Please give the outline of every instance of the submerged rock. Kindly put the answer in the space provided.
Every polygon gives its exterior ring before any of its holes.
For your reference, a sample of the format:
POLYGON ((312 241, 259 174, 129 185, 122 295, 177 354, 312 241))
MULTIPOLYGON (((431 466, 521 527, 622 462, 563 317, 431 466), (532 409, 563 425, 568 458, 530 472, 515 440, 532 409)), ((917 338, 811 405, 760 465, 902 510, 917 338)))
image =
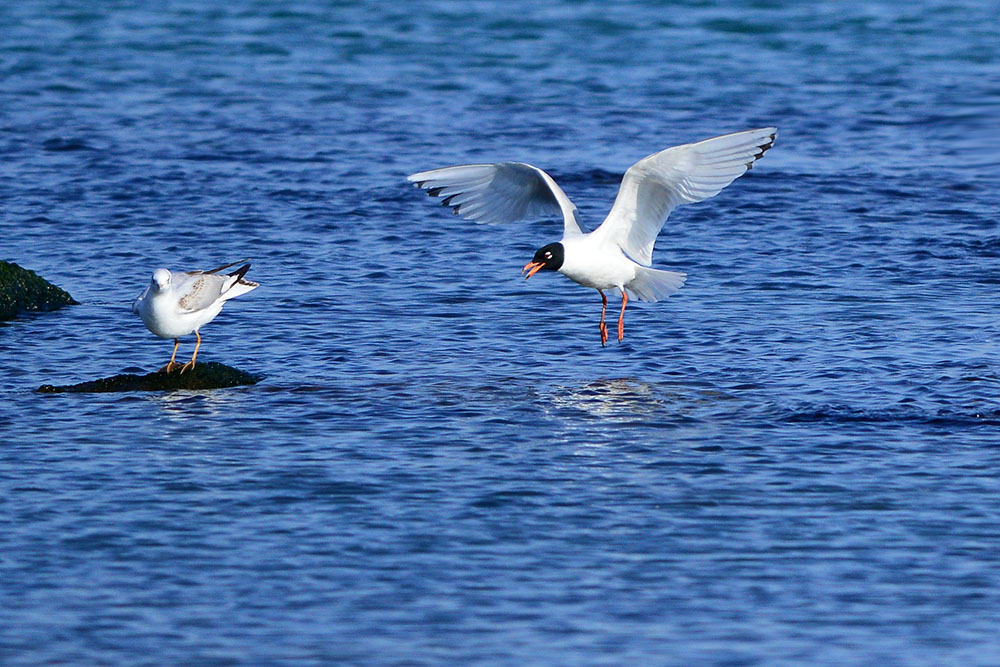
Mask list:
POLYGON ((157 371, 143 375, 123 374, 82 383, 63 386, 43 385, 36 390, 41 393, 150 391, 203 390, 257 384, 263 376, 248 373, 221 363, 206 362, 197 364, 195 368, 182 374, 178 372, 166 373, 157 371))
POLYGON ((33 272, 10 262, 0 261, 0 321, 12 319, 22 312, 39 311, 51 311, 66 305, 74 305, 78 303, 64 290, 50 283, 33 272))

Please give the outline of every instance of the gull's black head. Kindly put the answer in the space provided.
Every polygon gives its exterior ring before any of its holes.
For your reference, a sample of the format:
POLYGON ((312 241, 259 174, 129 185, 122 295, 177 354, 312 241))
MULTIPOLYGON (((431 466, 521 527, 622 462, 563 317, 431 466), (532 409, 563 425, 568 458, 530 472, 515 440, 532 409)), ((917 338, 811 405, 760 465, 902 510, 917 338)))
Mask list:
POLYGON ((563 265, 564 259, 564 247, 561 243, 557 242, 542 247, 535 253, 532 260, 523 268, 522 273, 527 271, 526 280, 540 270, 549 270, 556 271, 563 265))

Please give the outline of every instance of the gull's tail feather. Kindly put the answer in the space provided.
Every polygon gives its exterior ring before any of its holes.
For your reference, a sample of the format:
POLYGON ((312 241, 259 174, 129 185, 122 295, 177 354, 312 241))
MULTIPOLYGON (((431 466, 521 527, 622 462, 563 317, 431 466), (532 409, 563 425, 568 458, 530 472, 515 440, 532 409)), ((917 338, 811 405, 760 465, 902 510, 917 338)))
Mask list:
POLYGON ((634 297, 642 301, 654 302, 667 297, 676 292, 683 286, 686 280, 686 274, 678 272, 660 270, 636 266, 636 276, 632 281, 625 285, 626 290, 634 297))

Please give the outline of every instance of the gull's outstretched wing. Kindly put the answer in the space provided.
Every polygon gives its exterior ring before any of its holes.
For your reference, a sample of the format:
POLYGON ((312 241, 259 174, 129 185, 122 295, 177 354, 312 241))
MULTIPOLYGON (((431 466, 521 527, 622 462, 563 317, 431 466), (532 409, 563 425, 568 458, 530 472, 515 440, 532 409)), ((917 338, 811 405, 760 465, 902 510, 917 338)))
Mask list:
POLYGON ((594 233, 619 246, 636 261, 646 265, 651 264, 654 242, 671 211, 680 204, 696 202, 712 197, 749 169, 774 143, 778 131, 773 126, 724 135, 667 149, 644 158, 626 171, 619 191, 609 215, 594 233))
POLYGON ((429 195, 443 198, 442 204, 451 207, 455 213, 467 219, 489 223, 501 223, 554 214, 563 214, 565 235, 580 234, 576 207, 564 192, 546 172, 529 164, 514 162, 503 162, 491 164, 477 164, 448 167, 417 173, 409 176, 407 180, 428 191, 429 195))

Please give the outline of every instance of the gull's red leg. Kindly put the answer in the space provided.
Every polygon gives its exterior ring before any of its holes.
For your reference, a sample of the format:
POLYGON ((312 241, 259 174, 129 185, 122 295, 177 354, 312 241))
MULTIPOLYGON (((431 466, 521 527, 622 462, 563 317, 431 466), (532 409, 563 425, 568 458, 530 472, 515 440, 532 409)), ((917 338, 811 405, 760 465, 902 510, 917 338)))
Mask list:
POLYGON ((618 341, 621 342, 624 336, 624 314, 628 299, 627 295, 624 289, 622 289, 622 303, 619 320, 618 321, 618 341))
POLYGON ((600 331, 602 346, 605 346, 608 339, 607 327, 605 321, 606 310, 608 301, 606 296, 602 290, 598 289, 598 291, 601 295, 602 299, 602 311, 600 323, 600 331))

